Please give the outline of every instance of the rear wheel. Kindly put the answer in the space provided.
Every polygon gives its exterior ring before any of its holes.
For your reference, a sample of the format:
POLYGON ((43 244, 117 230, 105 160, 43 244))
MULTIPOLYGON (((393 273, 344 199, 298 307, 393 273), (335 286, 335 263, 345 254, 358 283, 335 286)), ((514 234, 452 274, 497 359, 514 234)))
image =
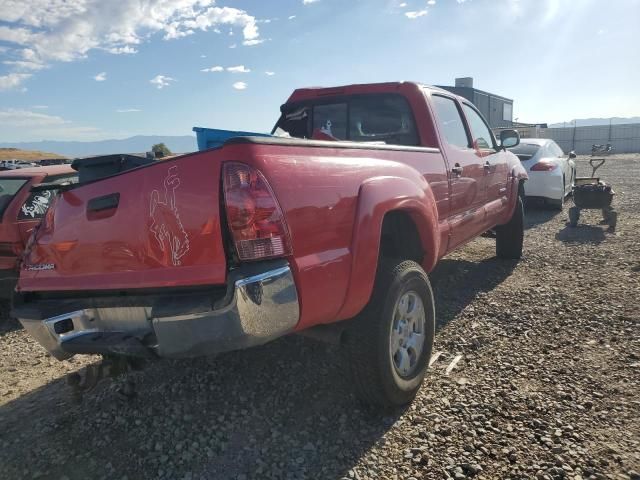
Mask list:
POLYGON ((435 313, 433 295, 427 275, 415 261, 382 260, 379 266, 375 286, 370 302, 353 322, 346 332, 344 347, 356 394, 360 400, 374 407, 386 409, 402 406, 413 400, 425 376, 432 350, 435 327, 435 313))
POLYGON ((513 259, 520 259, 522 255, 524 235, 524 209, 522 196, 518 195, 515 209, 511 218, 506 224, 497 226, 495 230, 496 232, 496 254, 498 258, 513 259))

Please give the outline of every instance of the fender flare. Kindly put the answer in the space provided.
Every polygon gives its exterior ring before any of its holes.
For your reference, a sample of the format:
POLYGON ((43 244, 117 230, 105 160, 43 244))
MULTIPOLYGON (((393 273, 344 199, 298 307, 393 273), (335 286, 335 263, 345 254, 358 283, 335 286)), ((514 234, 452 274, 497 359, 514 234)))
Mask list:
POLYGON ((414 179, 390 176, 370 178, 360 186, 350 249, 352 258, 350 277, 344 302, 338 313, 338 321, 351 318, 358 314, 368 302, 372 293, 376 275, 379 256, 382 226, 385 215, 392 211, 403 211, 410 215, 416 225, 424 252, 423 267, 426 271, 430 271, 436 263, 440 245, 440 237, 438 233, 438 215, 433 191, 421 175, 418 182, 414 179))
POLYGON ((511 169, 508 177, 509 189, 509 207, 499 223, 501 225, 507 223, 513 215, 517 203, 516 199, 517 199, 520 183, 529 179, 525 169, 519 164, 514 164, 511 169))

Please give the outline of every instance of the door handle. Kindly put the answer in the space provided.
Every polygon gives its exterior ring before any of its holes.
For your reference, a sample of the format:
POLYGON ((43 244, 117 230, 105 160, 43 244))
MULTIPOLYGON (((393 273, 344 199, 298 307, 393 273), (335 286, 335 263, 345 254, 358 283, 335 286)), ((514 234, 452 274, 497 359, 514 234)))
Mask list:
POLYGON ((111 217, 116 213, 118 205, 119 205, 120 193, 114 193, 93 198, 87 201, 86 214, 88 221, 105 219, 111 217))
POLYGON ((485 170, 489 170, 491 169, 491 165, 488 160, 484 163, 483 167, 485 170))
POLYGON ((459 176, 460 175, 461 175, 463 171, 463 167, 456 163, 454 167, 451 168, 452 173, 453 173, 459 176))

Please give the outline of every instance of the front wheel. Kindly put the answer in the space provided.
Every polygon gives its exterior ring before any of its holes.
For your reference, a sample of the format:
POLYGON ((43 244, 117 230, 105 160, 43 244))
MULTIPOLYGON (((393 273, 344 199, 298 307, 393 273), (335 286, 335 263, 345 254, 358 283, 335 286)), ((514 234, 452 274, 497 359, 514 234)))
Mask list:
POLYGON ((518 195, 515 208, 512 217, 506 224, 497 226, 495 230, 496 232, 496 254, 498 258, 513 259, 520 259, 522 255, 524 235, 524 209, 522 197, 518 195))
POLYGON ((379 265, 375 286, 369 303, 347 330, 344 345, 346 357, 356 394, 360 400, 376 408, 389 409, 407 404, 413 400, 424 378, 432 351, 435 327, 435 312, 433 295, 427 275, 417 263, 412 261, 390 261, 382 260, 379 265))

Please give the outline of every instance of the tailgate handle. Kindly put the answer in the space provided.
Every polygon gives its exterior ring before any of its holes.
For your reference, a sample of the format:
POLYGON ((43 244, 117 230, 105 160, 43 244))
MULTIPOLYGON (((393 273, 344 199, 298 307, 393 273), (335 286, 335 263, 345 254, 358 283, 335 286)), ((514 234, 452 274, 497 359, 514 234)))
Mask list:
POLYGON ((120 193, 113 193, 111 194, 94 198, 88 201, 87 208, 87 212, 99 212, 103 211, 117 208, 119 203, 120 193))

